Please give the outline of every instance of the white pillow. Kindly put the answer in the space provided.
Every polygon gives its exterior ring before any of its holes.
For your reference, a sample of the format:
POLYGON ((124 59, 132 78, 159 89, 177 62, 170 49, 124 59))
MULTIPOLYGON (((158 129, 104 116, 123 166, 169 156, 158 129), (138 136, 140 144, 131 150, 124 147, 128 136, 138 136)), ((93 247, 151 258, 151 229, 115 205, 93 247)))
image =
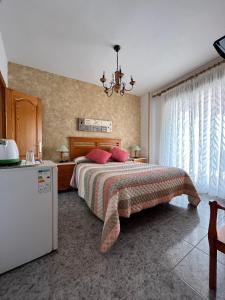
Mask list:
POLYGON ((81 156, 74 159, 75 164, 77 164, 87 162, 92 162, 84 156, 81 156))

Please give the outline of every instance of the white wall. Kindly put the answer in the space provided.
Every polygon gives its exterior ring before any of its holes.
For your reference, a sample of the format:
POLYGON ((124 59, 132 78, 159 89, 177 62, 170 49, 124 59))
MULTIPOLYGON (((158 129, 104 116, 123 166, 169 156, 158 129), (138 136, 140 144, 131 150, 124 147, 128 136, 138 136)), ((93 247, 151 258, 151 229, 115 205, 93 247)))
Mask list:
POLYGON ((141 97, 141 156, 149 158, 149 118, 149 107, 148 94, 147 94, 141 97))
POLYGON ((162 110, 162 101, 161 97, 153 97, 155 98, 151 98, 150 103, 150 130, 149 128, 150 134, 149 148, 150 154, 150 162, 152 163, 159 164, 160 148, 160 140, 161 130, 162 110))
POLYGON ((0 70, 4 79, 5 82, 8 87, 8 60, 6 54, 4 45, 1 32, 0 33, 0 70))
POLYGON ((162 102, 160 97, 152 98, 150 94, 147 94, 141 97, 141 150, 141 154, 143 157, 147 157, 150 163, 157 164, 159 163, 160 139, 161 121, 161 116, 162 112, 161 110, 162 106, 162 102))

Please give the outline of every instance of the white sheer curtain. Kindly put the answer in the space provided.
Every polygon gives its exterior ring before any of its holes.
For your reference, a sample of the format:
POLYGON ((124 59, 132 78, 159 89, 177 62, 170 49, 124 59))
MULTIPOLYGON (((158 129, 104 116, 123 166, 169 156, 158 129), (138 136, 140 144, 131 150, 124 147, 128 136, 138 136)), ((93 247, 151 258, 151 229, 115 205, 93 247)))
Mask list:
POLYGON ((199 192, 208 193, 214 196, 225 197, 225 66, 223 64, 161 95, 162 113, 161 120, 160 148, 159 163, 163 165, 174 166, 185 169, 195 183, 199 192))
POLYGON ((162 112, 163 102, 161 98, 161 97, 156 96, 158 97, 151 98, 150 105, 150 137, 149 141, 150 145, 149 144, 150 150, 150 163, 157 164, 159 164, 159 158, 160 140, 160 136, 162 119, 162 112))

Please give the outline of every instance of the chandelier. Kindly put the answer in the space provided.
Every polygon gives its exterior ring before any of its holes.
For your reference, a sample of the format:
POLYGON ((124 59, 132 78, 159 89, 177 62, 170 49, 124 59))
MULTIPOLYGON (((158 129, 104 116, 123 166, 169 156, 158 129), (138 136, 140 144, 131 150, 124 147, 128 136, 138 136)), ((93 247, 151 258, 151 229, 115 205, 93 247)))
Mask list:
POLYGON ((113 48, 117 54, 117 66, 116 71, 112 75, 112 79, 109 84, 109 86, 108 86, 105 84, 107 80, 105 76, 105 72, 103 72, 103 74, 100 80, 102 83, 104 90, 104 91, 109 98, 113 93, 114 91, 122 96, 126 93, 124 92, 130 91, 132 90, 135 83, 131 75, 131 78, 130 83, 129 83, 131 87, 127 89, 126 87, 126 83, 122 81, 124 74, 122 73, 121 66, 119 68, 118 61, 118 53, 121 48, 120 45, 114 45, 113 48))

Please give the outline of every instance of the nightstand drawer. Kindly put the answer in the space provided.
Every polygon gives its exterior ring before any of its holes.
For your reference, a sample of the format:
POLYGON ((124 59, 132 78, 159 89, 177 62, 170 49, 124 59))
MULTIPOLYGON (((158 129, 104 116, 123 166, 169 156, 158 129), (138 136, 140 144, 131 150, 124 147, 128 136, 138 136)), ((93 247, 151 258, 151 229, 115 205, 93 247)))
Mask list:
POLYGON ((71 174, 71 171, 72 173, 74 169, 74 165, 58 165, 58 167, 59 175, 63 175, 62 176, 67 174, 71 174))
POLYGON ((71 189, 70 183, 74 168, 75 164, 72 162, 68 162, 70 163, 60 163, 56 166, 58 166, 58 189, 59 191, 63 191, 66 190, 71 189))

